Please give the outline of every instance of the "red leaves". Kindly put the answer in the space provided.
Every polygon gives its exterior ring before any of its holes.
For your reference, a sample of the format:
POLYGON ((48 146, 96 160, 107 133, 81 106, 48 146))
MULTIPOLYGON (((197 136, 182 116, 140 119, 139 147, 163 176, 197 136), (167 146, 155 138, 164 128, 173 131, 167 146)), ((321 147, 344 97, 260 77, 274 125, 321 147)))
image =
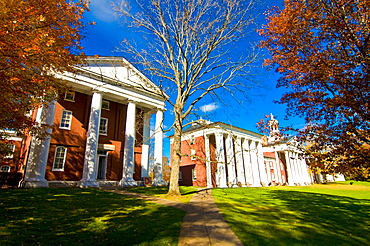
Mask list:
MULTIPOLYGON (((264 62, 269 66, 276 66, 276 70, 282 74, 278 86, 289 88, 289 92, 282 97, 281 102, 288 105, 290 115, 299 115, 305 118, 308 124, 315 126, 316 131, 306 130, 301 134, 311 141, 317 141, 316 148, 327 151, 328 147, 341 150, 353 148, 357 150, 361 149, 353 146, 360 141, 370 143, 370 137, 370 86, 369 82, 370 62, 370 44, 369 40, 370 34, 370 1, 326 0, 315 0, 311 1, 299 0, 285 0, 283 9, 271 12, 268 18, 268 23, 259 33, 266 38, 260 45, 269 50, 272 57, 264 62), (350 127, 353 134, 351 142, 345 133, 350 127), (322 134, 326 134, 325 141, 321 141, 322 134)), ((328 152, 339 154, 333 150, 328 152)))

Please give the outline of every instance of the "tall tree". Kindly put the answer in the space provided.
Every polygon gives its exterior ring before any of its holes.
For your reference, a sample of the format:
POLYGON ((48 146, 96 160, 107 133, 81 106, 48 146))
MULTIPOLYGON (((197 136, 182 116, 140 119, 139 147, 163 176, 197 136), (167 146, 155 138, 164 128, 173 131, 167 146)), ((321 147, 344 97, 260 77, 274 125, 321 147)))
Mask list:
POLYGON ((20 132, 31 129, 36 130, 36 124, 29 115, 30 111, 51 100, 55 99, 56 91, 64 88, 65 84, 52 75, 57 72, 71 71, 73 65, 82 63, 82 57, 78 56, 80 49, 81 30, 83 26, 81 20, 83 12, 87 10, 87 2, 83 0, 74 1, 58 0, 7 0, 0 2, 0 92, 0 123, 1 127, 0 138, 6 138, 6 130, 14 130, 20 132))
POLYGON ((143 30, 148 38, 144 48, 140 50, 126 41, 125 50, 133 53, 138 60, 148 71, 162 82, 161 86, 169 96, 168 102, 173 112, 173 158, 171 162, 171 174, 169 195, 180 195, 178 183, 179 169, 181 157, 181 141, 182 131, 187 122, 188 117, 193 113, 197 103, 206 98, 219 98, 221 90, 229 92, 232 98, 238 92, 244 93, 248 79, 248 66, 255 61, 256 56, 251 49, 249 53, 238 50, 237 42, 248 39, 248 35, 255 18, 253 14, 254 0, 241 1, 237 0, 157 0, 145 1, 137 0, 135 6, 129 6, 133 1, 123 0, 117 10, 121 15, 127 18, 129 24, 138 29, 143 30))
POLYGON ((365 145, 370 142, 370 31, 370 2, 365 0, 285 0, 283 9, 275 9, 269 12, 268 23, 259 33, 266 38, 261 44, 268 49, 273 57, 266 60, 266 64, 276 68, 276 71, 282 75, 278 82, 278 87, 286 87, 289 91, 281 97, 281 102, 288 105, 288 115, 299 115, 305 118, 307 127, 300 132, 303 139, 312 142, 311 149, 314 153, 325 153, 325 159, 330 158, 336 159, 336 165, 344 167, 361 165, 369 167, 370 154, 365 145), (358 160, 362 160, 361 164, 358 160))

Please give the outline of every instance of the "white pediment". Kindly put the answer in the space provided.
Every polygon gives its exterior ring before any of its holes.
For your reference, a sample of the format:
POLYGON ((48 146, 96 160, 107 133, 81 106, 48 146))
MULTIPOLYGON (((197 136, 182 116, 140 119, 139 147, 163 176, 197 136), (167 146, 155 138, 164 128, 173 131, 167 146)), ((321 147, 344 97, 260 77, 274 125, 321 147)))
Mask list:
POLYGON ((159 95, 162 95, 161 90, 152 82, 123 57, 88 57, 87 60, 88 66, 81 66, 79 73, 83 73, 85 76, 92 77, 98 81, 110 83, 128 89, 142 91, 159 95))

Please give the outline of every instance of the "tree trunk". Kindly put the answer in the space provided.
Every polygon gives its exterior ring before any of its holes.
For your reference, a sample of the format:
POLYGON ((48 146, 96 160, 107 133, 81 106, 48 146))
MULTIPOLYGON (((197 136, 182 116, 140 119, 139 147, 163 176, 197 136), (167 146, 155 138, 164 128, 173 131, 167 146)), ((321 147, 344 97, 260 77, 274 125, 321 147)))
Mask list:
POLYGON ((173 148, 172 151, 173 154, 171 166, 171 173, 169 190, 167 195, 172 196, 180 196, 181 194, 179 188, 179 182, 178 184, 179 178, 180 167, 181 155, 181 144, 182 126, 180 117, 175 113, 175 120, 173 148))

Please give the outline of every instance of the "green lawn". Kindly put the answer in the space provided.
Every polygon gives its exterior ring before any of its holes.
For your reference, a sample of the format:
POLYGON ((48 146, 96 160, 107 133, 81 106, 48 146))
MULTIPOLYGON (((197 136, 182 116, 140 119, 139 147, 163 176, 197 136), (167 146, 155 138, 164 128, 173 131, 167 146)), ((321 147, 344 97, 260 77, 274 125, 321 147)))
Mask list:
POLYGON ((221 211, 231 227, 245 245, 321 245, 336 245, 370 245, 370 186, 366 183, 356 182, 351 186, 348 181, 334 184, 316 185, 305 187, 275 187, 253 188, 221 189, 214 189, 212 193, 221 211))
POLYGON ((51 188, 49 189, 32 189, 0 190, 0 245, 111 245, 177 245, 181 224, 185 215, 185 211, 113 193, 93 189, 51 188))
POLYGON ((140 193, 150 196, 154 196, 179 202, 185 203, 189 203, 194 193, 198 190, 196 187, 180 186, 180 192, 182 195, 178 197, 171 197, 167 196, 168 191, 168 187, 166 186, 159 187, 155 186, 151 187, 137 187, 129 188, 127 189, 131 192, 140 193))

